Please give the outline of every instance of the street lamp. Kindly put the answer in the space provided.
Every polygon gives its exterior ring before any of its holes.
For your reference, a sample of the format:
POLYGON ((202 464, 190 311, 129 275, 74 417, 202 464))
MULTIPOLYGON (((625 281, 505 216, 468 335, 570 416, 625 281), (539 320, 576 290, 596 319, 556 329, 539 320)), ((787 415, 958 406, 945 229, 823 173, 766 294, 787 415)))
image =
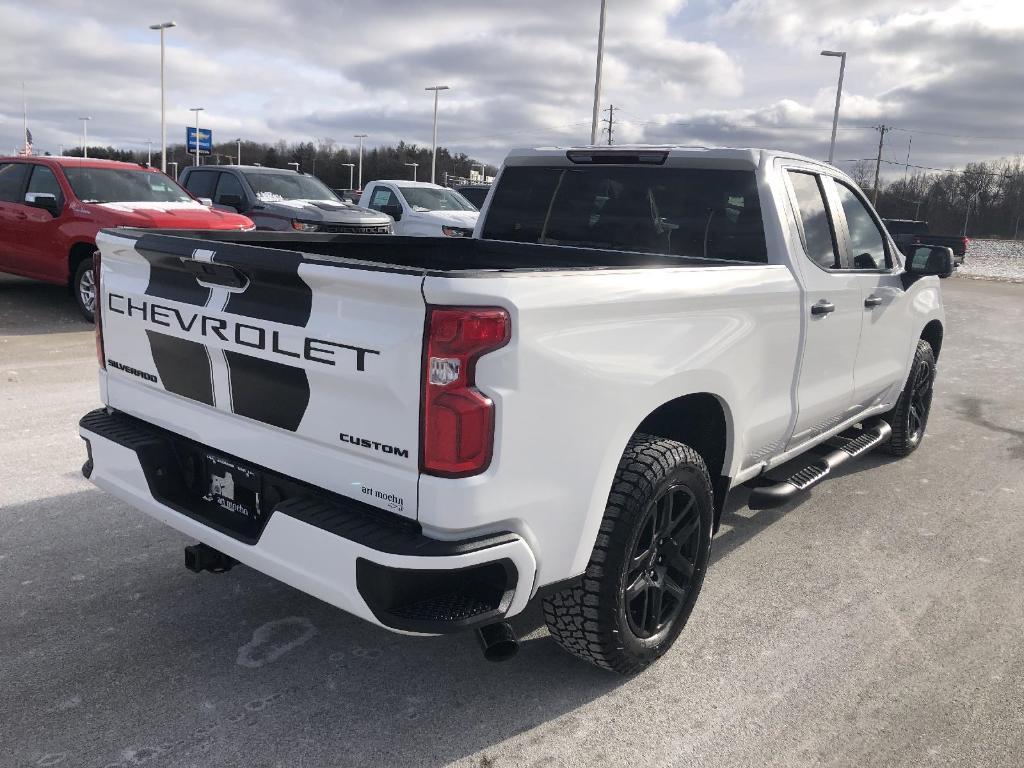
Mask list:
POLYGON ((297 174, 299 171, 300 163, 296 162, 288 162, 287 165, 290 166, 294 166, 294 170, 297 174))
POLYGON ((164 42, 164 33, 166 29, 176 26, 175 21, 170 21, 161 23, 150 25, 150 30, 158 30, 160 33, 160 67, 161 101, 161 170, 166 173, 167 158, 166 145, 165 97, 164 74, 165 49, 164 42))
POLYGON ((349 167, 350 171, 350 180, 349 189, 353 189, 353 177, 355 165, 354 163, 342 163, 341 165, 344 167, 349 167))
POLYGON ((359 150, 358 165, 359 169, 358 174, 358 178, 359 184, 358 189, 362 190, 363 150, 363 141, 368 135, 364 133, 356 134, 352 137, 359 139, 359 150))
POLYGON ((829 164, 833 163, 837 129, 844 75, 845 71, 846 55, 846 51, 835 51, 823 50, 820 55, 828 57, 837 57, 841 60, 837 91, 835 105, 833 123, 828 159, 829 164))
POLYGON ((241 137, 236 138, 237 148, 237 163, 240 167, 241 163, 241 137))
POLYGON ((83 116, 78 118, 82 123, 82 154, 83 158, 87 158, 87 124, 92 118, 89 116, 83 116))
POLYGON ((431 183, 435 183, 436 154, 437 146, 437 125, 438 103, 438 93, 442 90, 448 90, 450 87, 446 85, 436 85, 434 86, 426 87, 425 90, 434 92, 433 130, 431 169, 431 183))
POLYGON ((200 138, 199 137, 199 113, 205 109, 201 107, 195 107, 188 110, 195 112, 196 117, 196 121, 195 125, 196 129, 195 136, 195 156, 193 164, 197 166, 200 164, 199 159, 200 138))
POLYGON ((414 163, 407 163, 403 164, 407 167, 413 167, 413 178, 414 182, 417 181, 417 173, 418 163, 412 162, 414 163))
POLYGON ((606 0, 601 0, 596 66, 594 96, 592 116, 592 126, 590 144, 596 145, 599 120, 604 41, 606 21, 606 0))
POLYGON ((176 181, 178 178, 178 162, 173 161, 166 164, 174 167, 174 173, 173 177, 176 181))

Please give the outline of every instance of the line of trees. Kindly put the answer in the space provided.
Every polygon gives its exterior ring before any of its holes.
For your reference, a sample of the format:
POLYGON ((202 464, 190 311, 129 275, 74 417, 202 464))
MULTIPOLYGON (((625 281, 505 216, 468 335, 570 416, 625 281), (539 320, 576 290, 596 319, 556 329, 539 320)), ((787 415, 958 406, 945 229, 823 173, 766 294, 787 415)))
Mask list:
MULTIPOLYGON (((358 149, 339 148, 332 139, 324 138, 314 142, 288 143, 281 141, 274 144, 246 141, 241 142, 241 156, 243 164, 287 169, 289 163, 299 163, 300 170, 317 176, 331 188, 350 188, 350 171, 345 163, 353 163, 353 186, 358 186, 358 149)), ((416 163, 417 180, 430 181, 431 151, 429 147, 400 142, 393 146, 365 147, 363 154, 363 184, 376 179, 413 179, 413 169, 405 164, 416 163)), ((446 171, 450 179, 469 179, 471 169, 478 173, 483 165, 485 176, 496 174, 496 166, 483 164, 463 153, 454 153, 443 147, 437 147, 436 181, 443 184, 446 171)), ((88 151, 89 157, 144 163, 148 160, 148 150, 128 150, 111 147, 90 146, 88 151)), ((238 162, 238 142, 214 144, 211 155, 201 157, 204 164, 233 164, 238 162)), ((194 155, 187 153, 184 144, 168 146, 168 162, 177 162, 179 172, 194 162, 194 155)), ((153 166, 160 166, 159 147, 153 147, 153 166)), ((66 156, 81 156, 80 147, 64 151, 66 156)))
MULTIPOLYGON (((1024 158, 1017 156, 996 161, 969 163, 962 172, 921 173, 916 172, 886 185, 879 184, 877 207, 881 216, 889 218, 928 220, 931 231, 938 234, 963 234, 969 237, 987 237, 1005 239, 1024 238, 1024 158)), ((873 192, 874 162, 860 161, 850 173, 868 196, 873 192)))

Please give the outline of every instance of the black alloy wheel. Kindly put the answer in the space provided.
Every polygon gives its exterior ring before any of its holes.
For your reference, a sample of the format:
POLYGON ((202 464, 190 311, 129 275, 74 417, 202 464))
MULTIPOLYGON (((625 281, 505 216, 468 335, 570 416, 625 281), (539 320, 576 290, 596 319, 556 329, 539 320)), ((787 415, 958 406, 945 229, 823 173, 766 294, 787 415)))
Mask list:
POLYGON ((691 490, 683 485, 673 485, 651 503, 628 561, 623 596, 627 624, 636 637, 647 640, 667 631, 682 613, 695 570, 701 531, 701 523, 696 500, 691 490))

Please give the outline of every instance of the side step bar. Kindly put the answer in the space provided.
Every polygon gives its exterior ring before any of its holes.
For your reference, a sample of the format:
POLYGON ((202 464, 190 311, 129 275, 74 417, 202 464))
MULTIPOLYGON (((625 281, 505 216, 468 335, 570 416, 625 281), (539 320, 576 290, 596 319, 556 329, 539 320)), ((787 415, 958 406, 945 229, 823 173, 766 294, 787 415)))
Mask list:
POLYGON ((751 491, 748 503, 749 508, 756 510, 775 508, 784 504, 793 498, 799 493, 807 490, 821 482, 835 469, 850 460, 860 457, 886 441, 891 434, 891 426, 884 421, 878 420, 855 437, 846 441, 839 447, 802 468, 785 480, 774 484, 756 488, 751 491))

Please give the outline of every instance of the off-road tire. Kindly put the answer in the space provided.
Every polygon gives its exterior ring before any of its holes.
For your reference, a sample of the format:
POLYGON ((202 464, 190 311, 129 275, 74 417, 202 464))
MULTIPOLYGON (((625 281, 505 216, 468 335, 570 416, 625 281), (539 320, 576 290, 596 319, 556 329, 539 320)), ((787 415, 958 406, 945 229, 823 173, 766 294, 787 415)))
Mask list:
POLYGON ((95 291, 95 284, 93 280, 93 258, 85 258, 80 260, 76 268, 70 287, 76 305, 87 321, 94 322, 96 296, 95 291), (89 287, 93 290, 92 307, 88 303, 85 293, 89 287))
POLYGON ((934 381, 936 373, 936 364, 932 348, 926 340, 918 340, 912 365, 904 388, 893 410, 882 417, 893 427, 890 439, 881 449, 893 456, 901 457, 909 455, 919 446, 924 437, 932 399, 934 381))
MULTIPOLYGON (((639 672, 665 653, 675 640, 688 619, 701 588, 710 552, 713 517, 713 491, 706 466, 700 455, 684 443, 637 433, 630 441, 620 460, 591 558, 579 586, 560 591, 544 599, 543 608, 548 631, 562 647, 577 656, 600 667, 627 675, 639 672), (666 592, 667 586, 679 587, 679 571, 657 559, 657 568, 669 568, 661 583, 662 598, 653 598, 654 591, 638 593, 629 601, 626 589, 651 574, 646 590, 656 590, 658 574, 641 566, 638 578, 631 578, 639 559, 647 560, 647 554, 635 555, 648 537, 651 559, 685 534, 685 560, 693 570, 683 592, 666 592), (635 631, 641 594, 644 601, 657 599, 658 617, 665 615, 663 599, 671 598, 669 615, 679 613, 657 633, 646 637, 635 631), (673 504, 692 497, 679 519, 695 532, 678 531, 662 548, 658 540, 658 520, 671 518, 673 504), (667 505, 667 518, 662 513, 667 505)), ((641 603, 645 620, 649 617, 648 602, 641 603)), ((676 561, 672 553, 664 556, 669 563, 676 561)))

